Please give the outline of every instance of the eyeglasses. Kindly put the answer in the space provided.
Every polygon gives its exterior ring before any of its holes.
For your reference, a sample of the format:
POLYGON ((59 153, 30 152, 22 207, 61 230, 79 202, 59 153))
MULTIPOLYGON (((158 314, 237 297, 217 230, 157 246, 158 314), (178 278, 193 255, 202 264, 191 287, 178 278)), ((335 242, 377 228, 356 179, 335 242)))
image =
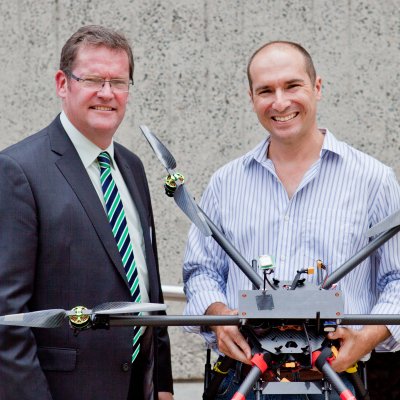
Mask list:
POLYGON ((85 77, 81 78, 76 76, 71 72, 66 72, 67 75, 81 84, 85 88, 95 91, 101 91, 106 83, 107 81, 110 85, 111 90, 115 93, 125 93, 129 92, 130 86, 134 84, 132 80, 116 79, 107 80, 103 78, 99 77, 85 77))

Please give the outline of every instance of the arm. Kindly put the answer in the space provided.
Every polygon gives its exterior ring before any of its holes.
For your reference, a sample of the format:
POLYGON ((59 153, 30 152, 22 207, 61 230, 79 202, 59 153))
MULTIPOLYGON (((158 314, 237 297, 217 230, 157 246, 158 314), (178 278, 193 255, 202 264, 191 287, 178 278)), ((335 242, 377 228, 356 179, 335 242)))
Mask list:
MULTIPOLYGON (((228 297, 226 293, 229 270, 229 261, 227 255, 212 237, 206 237, 193 225, 190 230, 185 256, 183 271, 184 288, 187 299, 185 314, 190 315, 237 315, 237 311, 230 308, 228 297)), ((219 351, 230 357, 246 363, 250 363, 250 348, 237 326, 216 326, 212 327, 186 327, 188 331, 201 334, 210 345, 218 347, 219 351)), ((214 223, 222 230, 218 204, 218 196, 214 193, 218 193, 218 183, 214 176, 201 199, 201 207, 214 223)), ((235 281, 232 285, 231 291, 237 292, 239 283, 235 281)))
MULTIPOLYGON (((371 257, 373 261, 372 264, 376 272, 375 284, 377 295, 377 301, 371 311, 371 314, 400 314, 400 234, 397 234, 377 250, 371 257)), ((372 224, 379 222, 396 211, 400 209, 400 188, 395 175, 390 168, 382 182, 381 187, 376 197, 372 224)), ((400 350, 400 325, 387 325, 388 336, 383 338, 380 334, 381 340, 375 344, 382 350, 389 351, 396 351, 400 350)), ((365 329, 369 332, 366 326, 365 329)))
MULTIPOLYGON (((9 157, 2 154, 0 158, 0 183, 1 187, 0 198, 0 315, 25 312, 29 311, 28 302, 34 290, 34 283, 38 241, 37 232, 36 208, 30 185, 21 167, 9 157)), ((0 382, 8 382, 2 388, 1 396, 9 400, 18 399, 32 399, 49 400, 51 397, 46 379, 38 361, 36 343, 31 328, 5 327, 0 327, 0 382)))
MULTIPOLYGON (((400 327, 395 325, 391 326, 375 325, 377 326, 364 326, 360 331, 348 328, 338 328, 336 332, 330 333, 327 337, 340 340, 340 349, 337 359, 332 362, 332 366, 338 373, 347 369, 378 346, 388 351, 400 350, 400 327)), ((398 234, 371 255, 371 269, 377 273, 375 282, 378 300, 372 309, 370 314, 400 314, 400 235, 398 234)), ((400 189, 393 171, 389 170, 382 181, 371 208, 371 226, 379 222, 400 208, 400 189)))

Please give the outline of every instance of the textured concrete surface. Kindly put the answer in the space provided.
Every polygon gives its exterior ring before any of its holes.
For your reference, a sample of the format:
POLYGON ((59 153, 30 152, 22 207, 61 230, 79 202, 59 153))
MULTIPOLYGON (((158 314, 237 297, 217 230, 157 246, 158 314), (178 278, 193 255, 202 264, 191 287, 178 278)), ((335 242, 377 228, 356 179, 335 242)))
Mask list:
POLYGON ((187 400, 189 399, 194 400, 198 400, 202 399, 203 391, 203 382, 177 382, 174 386, 174 400, 187 400))
MULTIPOLYGON (((296 40, 310 50, 323 81, 323 98, 319 107, 320 125, 329 128, 339 137, 390 165, 400 174, 400 115, 400 4, 398 0, 335 0, 121 0, 115 1, 95 0, 0 0, 1 25, 0 64, 2 75, 0 82, 0 149, 8 146, 49 123, 60 109, 54 90, 54 75, 57 69, 61 47, 70 34, 83 24, 96 23, 114 27, 126 33, 133 43, 135 56, 135 83, 125 121, 118 132, 118 140, 141 156, 147 170, 154 204, 163 282, 167 284, 182 284, 181 263, 189 222, 172 201, 164 196, 162 186, 165 173, 137 128, 139 124, 147 124, 168 147, 174 155, 192 193, 199 198, 213 171, 223 164, 247 151, 266 135, 259 125, 249 103, 245 73, 247 61, 252 52, 266 41, 278 39, 296 40)), ((174 375, 177 379, 201 378, 205 353, 201 339, 184 333, 180 328, 171 328, 173 348, 174 375)), ((181 312, 181 305, 173 303, 168 311, 172 314, 181 312)))

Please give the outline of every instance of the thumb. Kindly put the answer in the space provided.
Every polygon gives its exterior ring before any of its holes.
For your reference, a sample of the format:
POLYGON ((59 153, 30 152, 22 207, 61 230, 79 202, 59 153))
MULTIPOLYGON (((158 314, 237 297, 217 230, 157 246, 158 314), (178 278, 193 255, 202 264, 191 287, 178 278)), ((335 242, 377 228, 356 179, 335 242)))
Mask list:
POLYGON ((336 339, 335 333, 337 332, 335 331, 336 332, 332 332, 328 333, 327 338, 332 340, 336 339))
POLYGON ((347 330, 348 329, 344 328, 338 327, 334 332, 330 332, 327 336, 329 339, 334 340, 343 338, 346 336, 347 330))

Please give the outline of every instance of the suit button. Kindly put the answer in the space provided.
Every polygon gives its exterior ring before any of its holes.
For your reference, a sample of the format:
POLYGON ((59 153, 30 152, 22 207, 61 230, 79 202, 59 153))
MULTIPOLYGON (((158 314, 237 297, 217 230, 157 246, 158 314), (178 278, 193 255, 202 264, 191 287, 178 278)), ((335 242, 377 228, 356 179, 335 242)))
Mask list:
POLYGON ((128 372, 130 369, 129 363, 122 363, 121 366, 122 371, 124 372, 128 372))

